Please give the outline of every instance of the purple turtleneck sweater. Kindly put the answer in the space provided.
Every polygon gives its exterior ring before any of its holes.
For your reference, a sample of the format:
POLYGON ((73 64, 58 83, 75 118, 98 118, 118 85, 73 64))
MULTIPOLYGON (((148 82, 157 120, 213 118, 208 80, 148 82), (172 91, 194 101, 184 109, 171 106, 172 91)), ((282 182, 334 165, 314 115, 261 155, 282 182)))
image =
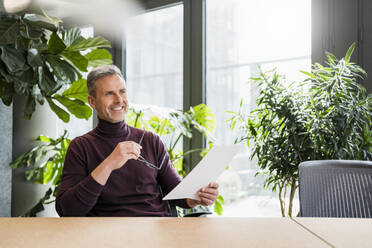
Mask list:
MULTIPOLYGON (((71 141, 66 155, 61 183, 56 199, 56 210, 60 216, 170 216, 166 202, 162 201, 162 197, 159 191, 159 185, 165 195, 170 192, 181 180, 176 171, 171 164, 166 148, 157 135, 153 133, 135 128, 128 125, 123 121, 118 123, 110 123, 100 119, 98 126, 93 130, 82 136, 76 138, 71 141), (159 167, 163 164, 160 170, 150 168, 140 161, 130 159, 119 169, 113 171, 105 185, 101 185, 92 178, 91 173, 101 162, 109 156, 119 142, 126 141, 133 141, 139 143, 144 132, 141 154, 147 161, 159 167)), ((188 208, 185 199, 173 202, 178 206, 188 208)))

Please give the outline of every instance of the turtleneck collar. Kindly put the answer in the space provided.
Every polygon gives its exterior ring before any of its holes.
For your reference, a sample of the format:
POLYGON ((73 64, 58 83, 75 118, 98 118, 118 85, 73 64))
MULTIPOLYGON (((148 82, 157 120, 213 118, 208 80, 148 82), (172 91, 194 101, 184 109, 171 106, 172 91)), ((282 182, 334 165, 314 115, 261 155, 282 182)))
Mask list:
POLYGON ((98 119, 99 121, 97 127, 95 128, 97 132, 104 136, 109 137, 117 137, 115 138, 122 137, 128 134, 128 126, 125 122, 124 120, 116 123, 112 123, 102 119, 98 119))

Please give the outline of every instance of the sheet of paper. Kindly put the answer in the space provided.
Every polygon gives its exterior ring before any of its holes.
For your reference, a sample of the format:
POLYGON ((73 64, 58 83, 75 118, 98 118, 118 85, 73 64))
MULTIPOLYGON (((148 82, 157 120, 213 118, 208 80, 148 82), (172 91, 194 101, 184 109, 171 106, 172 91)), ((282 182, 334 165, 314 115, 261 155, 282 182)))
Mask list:
POLYGON ((196 193, 201 188, 207 186, 210 182, 214 182, 230 163, 234 156, 240 151, 243 146, 241 143, 236 145, 224 146, 216 146, 211 149, 207 154, 189 174, 170 192, 162 200, 167 200, 189 198, 200 200, 196 193))

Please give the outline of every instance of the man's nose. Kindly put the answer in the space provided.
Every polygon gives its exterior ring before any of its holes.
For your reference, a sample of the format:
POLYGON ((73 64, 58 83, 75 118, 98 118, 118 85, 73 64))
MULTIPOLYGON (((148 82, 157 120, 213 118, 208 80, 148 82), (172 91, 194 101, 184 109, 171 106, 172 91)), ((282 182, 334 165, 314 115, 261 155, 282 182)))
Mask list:
POLYGON ((119 94, 115 94, 114 101, 117 103, 121 103, 123 100, 122 96, 119 94))

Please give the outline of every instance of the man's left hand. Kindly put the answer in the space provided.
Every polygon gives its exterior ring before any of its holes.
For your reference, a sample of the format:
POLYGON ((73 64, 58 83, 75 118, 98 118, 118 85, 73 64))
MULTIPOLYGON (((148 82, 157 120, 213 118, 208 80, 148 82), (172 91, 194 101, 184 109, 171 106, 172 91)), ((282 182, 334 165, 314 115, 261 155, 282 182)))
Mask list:
POLYGON ((212 205, 215 201, 219 193, 218 190, 219 185, 215 182, 212 182, 208 184, 208 186, 201 188, 197 193, 200 199, 201 200, 194 200, 188 199, 188 204, 190 207, 194 207, 197 205, 208 206, 212 205))

